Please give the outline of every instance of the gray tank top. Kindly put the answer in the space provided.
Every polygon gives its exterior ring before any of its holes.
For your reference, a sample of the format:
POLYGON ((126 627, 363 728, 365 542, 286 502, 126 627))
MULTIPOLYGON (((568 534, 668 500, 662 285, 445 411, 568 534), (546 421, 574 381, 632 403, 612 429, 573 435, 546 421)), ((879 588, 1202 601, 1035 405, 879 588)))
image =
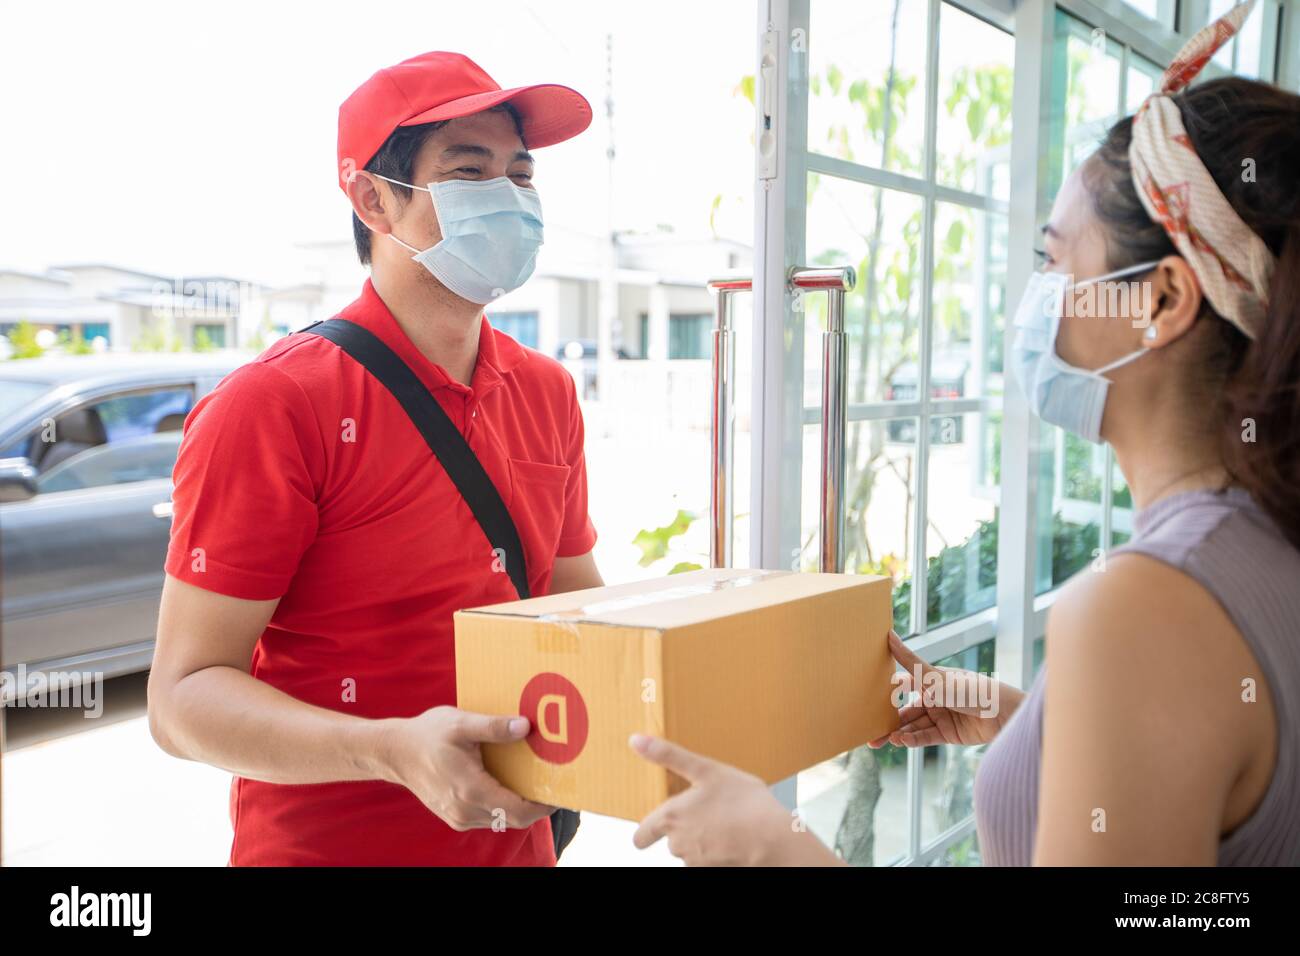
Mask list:
MULTIPOLYGON (((1258 661, 1273 699, 1277 723, 1277 757, 1272 779, 1255 813, 1219 842, 1219 866, 1300 865, 1300 555, 1244 490, 1234 488, 1221 493, 1201 490, 1172 495, 1135 514, 1135 538, 1112 553, 1132 552, 1148 555, 1184 572, 1206 588, 1224 608, 1258 661)), ((1042 737, 1042 714, 1047 672, 1045 661, 1024 701, 983 756, 974 784, 974 805, 981 855, 985 865, 1031 865, 1034 850, 1042 737)))

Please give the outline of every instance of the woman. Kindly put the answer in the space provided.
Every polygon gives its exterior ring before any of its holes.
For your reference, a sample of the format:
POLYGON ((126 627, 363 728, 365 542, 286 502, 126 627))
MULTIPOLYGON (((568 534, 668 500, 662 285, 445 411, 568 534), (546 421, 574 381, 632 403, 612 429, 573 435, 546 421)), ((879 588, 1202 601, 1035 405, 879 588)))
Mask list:
MULTIPOLYGON (((1114 124, 1103 144, 1063 185, 1044 233, 1043 274, 1033 279, 1015 319, 1014 369, 1034 411, 1047 421, 1112 445, 1137 507, 1134 538, 1109 556, 1103 572, 1085 571, 1065 585, 1050 611, 1046 662, 1027 694, 1001 684, 999 714, 921 704, 902 708, 893 745, 991 744, 976 775, 975 810, 982 855, 988 864, 1271 865, 1300 863, 1300 160, 1300 96, 1236 77, 1181 90, 1232 31, 1212 26, 1190 42, 1139 114, 1114 124), (1150 297, 1095 295, 1101 282, 1122 276, 1142 282, 1150 297)), ((800 826, 758 779, 653 738, 633 737, 632 747, 693 783, 644 820, 634 840, 641 848, 667 836, 670 850, 690 863, 837 864, 834 854, 800 826)), ((894 657, 910 672, 921 662, 892 634, 894 657)), ((1252 4, 1243 4, 1223 21, 1237 28, 1252 4)))

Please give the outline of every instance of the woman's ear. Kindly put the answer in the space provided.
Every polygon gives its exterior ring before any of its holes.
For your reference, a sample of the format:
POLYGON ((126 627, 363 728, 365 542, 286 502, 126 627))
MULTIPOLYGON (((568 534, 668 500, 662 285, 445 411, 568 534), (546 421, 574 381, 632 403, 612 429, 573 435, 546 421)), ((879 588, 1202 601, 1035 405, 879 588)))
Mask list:
POLYGON ((346 185, 347 194, 359 219, 376 234, 386 234, 391 232, 391 222, 389 212, 385 205, 384 197, 375 180, 364 171, 357 171, 346 185))
POLYGON ((1142 336, 1142 345, 1153 348, 1163 347, 1183 336, 1194 324, 1200 313, 1203 299, 1199 283, 1188 262, 1179 255, 1165 256, 1145 282, 1149 282, 1151 291, 1144 317, 1147 323, 1142 336))

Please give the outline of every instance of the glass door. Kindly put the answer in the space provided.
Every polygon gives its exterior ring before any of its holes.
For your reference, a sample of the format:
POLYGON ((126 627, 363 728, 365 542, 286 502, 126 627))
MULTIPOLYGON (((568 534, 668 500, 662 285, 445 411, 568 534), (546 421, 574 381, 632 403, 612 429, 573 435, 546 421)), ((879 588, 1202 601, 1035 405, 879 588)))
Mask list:
MULTIPOLYGON (((999 471, 1014 41, 994 9, 971 10, 938 0, 776 0, 759 6, 758 183, 755 284, 754 433, 752 563, 815 570, 820 552, 822 337, 828 316, 824 297, 793 292, 786 281, 793 267, 852 266, 858 280, 845 299, 847 421, 841 538, 845 572, 890 576, 894 585, 894 627, 929 659, 991 670, 997 588, 999 471)), ((803 771, 784 791, 809 827, 852 864, 976 862, 970 790, 979 752, 939 747, 911 753, 889 747, 874 752, 864 747, 803 771)))
MULTIPOLYGON (((1184 40, 1207 21, 1214 0, 1119 5, 1088 0, 758 0, 755 94, 756 208, 751 379, 748 557, 751 567, 817 568, 821 506, 822 336, 828 319, 824 298, 791 288, 795 268, 852 266, 857 284, 844 298, 847 380, 843 516, 836 528, 848 573, 888 575, 894 584, 894 628, 927 661, 998 673, 998 678, 1025 688, 1041 660, 1045 616, 1059 583, 1129 534, 1132 508, 1109 451, 1079 445, 1033 418, 1017 388, 1003 381, 1006 314, 1034 268, 1033 250, 1059 184, 1119 113, 1135 109, 1184 40)), ((971 800, 980 748, 931 747, 924 750, 859 749, 803 771, 777 789, 817 835, 854 865, 979 863, 971 800)), ((1267 0, 1262 40, 1242 39, 1230 62, 1211 66, 1291 77, 1290 60, 1271 55, 1293 3, 1267 0)))

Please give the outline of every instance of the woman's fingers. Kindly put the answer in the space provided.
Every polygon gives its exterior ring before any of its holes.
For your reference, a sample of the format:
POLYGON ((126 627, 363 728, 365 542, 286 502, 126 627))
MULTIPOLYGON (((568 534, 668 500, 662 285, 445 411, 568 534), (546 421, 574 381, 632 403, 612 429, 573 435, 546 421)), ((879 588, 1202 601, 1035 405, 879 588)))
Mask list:
POLYGON ((920 718, 929 714, 928 708, 920 705, 910 705, 899 710, 899 718, 901 723, 906 723, 920 718))
POLYGON ((901 723, 894 733, 902 733, 915 731, 932 728, 938 726, 935 720, 927 715, 917 719, 901 723))
POLYGON ((889 633, 889 644, 891 652, 896 661, 900 664, 909 675, 914 675, 918 666, 922 675, 934 668, 912 651, 893 629, 889 633))
POLYGON ((891 742, 900 747, 922 747, 949 743, 941 730, 935 727, 911 732, 895 732, 891 738, 891 742))
POLYGON ((633 844, 638 849, 645 849, 654 844, 667 835, 669 818, 674 809, 680 806, 683 794, 679 794, 663 803, 643 819, 633 835, 633 844))
POLYGON ((629 740, 631 747, 644 758, 677 774, 689 782, 697 782, 706 776, 712 768, 718 766, 717 762, 694 753, 676 744, 662 738, 639 734, 633 734, 629 740))
POLYGON ((899 727, 892 731, 868 742, 867 746, 873 749, 878 749, 891 741, 891 737, 901 730, 912 729, 908 726, 920 721, 925 721, 924 726, 933 726, 933 719, 925 707, 918 705, 909 705, 899 710, 899 727))

